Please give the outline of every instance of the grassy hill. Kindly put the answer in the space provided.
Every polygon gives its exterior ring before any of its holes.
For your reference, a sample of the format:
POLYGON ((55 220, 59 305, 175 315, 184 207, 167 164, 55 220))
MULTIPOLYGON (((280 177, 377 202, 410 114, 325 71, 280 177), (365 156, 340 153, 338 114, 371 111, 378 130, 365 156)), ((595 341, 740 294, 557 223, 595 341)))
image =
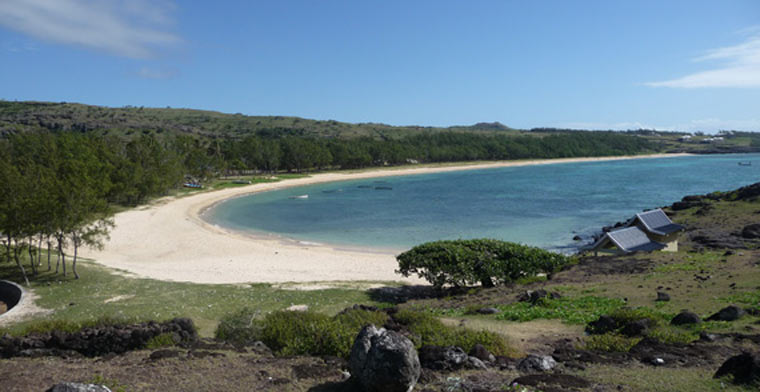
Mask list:
POLYGON ((330 120, 324 121, 285 116, 248 116, 240 114, 229 114, 211 111, 188 109, 129 107, 116 108, 70 103, 35 102, 27 101, 20 102, 0 101, 0 134, 30 130, 73 131, 89 132, 96 131, 106 134, 129 135, 137 132, 150 131, 157 133, 196 135, 211 137, 241 137, 253 134, 261 136, 282 136, 287 135, 338 138, 370 137, 378 139, 395 139, 416 134, 447 131, 503 134, 518 132, 500 123, 480 123, 470 126, 458 126, 447 128, 412 126, 400 127, 377 123, 362 123, 354 124, 330 120))

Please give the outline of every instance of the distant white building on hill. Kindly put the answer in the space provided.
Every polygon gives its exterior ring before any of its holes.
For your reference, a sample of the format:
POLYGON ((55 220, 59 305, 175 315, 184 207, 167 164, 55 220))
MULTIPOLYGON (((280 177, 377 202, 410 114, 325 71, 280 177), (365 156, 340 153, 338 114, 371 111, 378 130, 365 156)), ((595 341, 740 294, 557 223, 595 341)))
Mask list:
POLYGON ((678 251, 678 235, 684 228, 683 226, 673 223, 667 215, 660 209, 639 213, 627 222, 624 228, 608 232, 590 248, 596 255, 600 253, 617 254, 626 254, 641 251, 649 252, 659 250, 674 252, 678 251))

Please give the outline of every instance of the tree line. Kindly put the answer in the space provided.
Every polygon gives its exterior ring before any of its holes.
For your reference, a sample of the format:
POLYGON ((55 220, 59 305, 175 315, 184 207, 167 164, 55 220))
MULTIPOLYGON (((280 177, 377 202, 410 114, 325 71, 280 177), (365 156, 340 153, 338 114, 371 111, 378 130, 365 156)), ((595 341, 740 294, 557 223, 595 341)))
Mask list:
POLYGON ((2 259, 17 264, 26 281, 27 275, 20 256, 25 252, 29 255, 31 273, 35 276, 42 265, 43 248, 47 249, 47 269, 52 270, 51 254, 56 256, 55 269, 66 274, 66 249, 72 249, 72 271, 77 279, 76 264, 80 245, 99 247, 112 225, 112 205, 134 206, 181 186, 184 181, 204 181, 221 175, 244 171, 277 172, 282 171, 299 172, 330 169, 350 169, 421 162, 437 162, 619 155, 640 153, 654 148, 646 139, 609 132, 573 132, 534 136, 483 135, 457 132, 432 132, 395 139, 376 139, 365 137, 349 139, 305 137, 273 132, 239 138, 214 138, 183 135, 168 136, 142 132, 127 138, 91 132, 42 132, 13 133, 0 140, 0 230, 5 251, 2 259))

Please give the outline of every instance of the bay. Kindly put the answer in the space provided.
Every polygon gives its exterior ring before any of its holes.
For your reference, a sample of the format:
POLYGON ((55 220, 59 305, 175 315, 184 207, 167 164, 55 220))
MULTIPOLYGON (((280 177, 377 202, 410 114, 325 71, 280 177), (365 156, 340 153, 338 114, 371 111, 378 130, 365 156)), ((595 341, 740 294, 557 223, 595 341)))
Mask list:
POLYGON ((760 154, 723 154, 664 158, 572 163, 471 170, 319 184, 250 195, 222 202, 206 212, 203 219, 223 227, 257 234, 268 233, 300 241, 399 251, 433 240, 485 237, 517 242, 565 252, 572 252, 581 244, 571 239, 576 235, 588 239, 603 226, 624 220, 642 210, 668 205, 686 195, 730 190, 760 181, 760 154), (738 162, 753 161, 753 166, 739 166, 738 162), (294 198, 304 195, 309 198, 294 198))

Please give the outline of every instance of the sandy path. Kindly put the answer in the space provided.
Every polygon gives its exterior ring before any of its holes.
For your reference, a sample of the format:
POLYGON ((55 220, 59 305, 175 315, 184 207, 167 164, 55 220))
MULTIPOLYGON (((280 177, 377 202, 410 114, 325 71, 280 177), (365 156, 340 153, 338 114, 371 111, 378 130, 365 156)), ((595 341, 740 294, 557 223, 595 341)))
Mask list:
POLYGON ((576 162, 680 156, 685 154, 658 154, 643 156, 494 162, 468 165, 387 169, 357 172, 323 173, 309 177, 221 190, 179 198, 162 199, 148 206, 119 213, 115 217, 116 225, 102 251, 83 249, 83 255, 109 267, 125 270, 139 276, 165 280, 205 283, 284 282, 353 281, 395 281, 418 282, 414 279, 405 279, 394 273, 397 263, 393 254, 354 250, 337 249, 327 245, 301 245, 296 242, 277 238, 255 237, 225 230, 207 223, 198 217, 202 211, 217 202, 240 195, 325 182, 486 168, 576 162))

